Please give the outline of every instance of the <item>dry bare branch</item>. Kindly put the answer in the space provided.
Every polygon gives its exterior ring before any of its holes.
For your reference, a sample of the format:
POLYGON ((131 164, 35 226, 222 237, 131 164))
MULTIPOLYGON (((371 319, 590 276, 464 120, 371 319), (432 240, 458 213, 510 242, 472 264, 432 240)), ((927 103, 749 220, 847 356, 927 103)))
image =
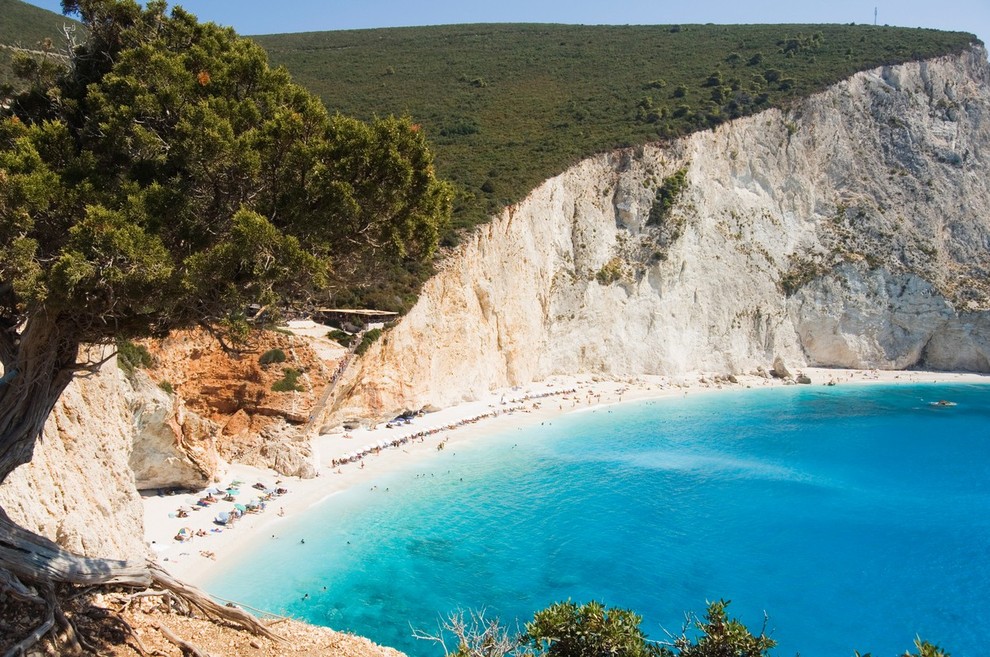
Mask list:
POLYGON ((154 627, 170 642, 179 647, 185 657, 208 657, 210 656, 194 645, 187 642, 180 638, 165 626, 160 623, 156 623, 154 627))
POLYGON ((485 619, 486 609, 468 611, 460 610, 450 612, 446 619, 438 620, 438 631, 434 634, 411 627, 414 639, 432 641, 442 647, 446 656, 453 654, 447 645, 447 635, 451 635, 456 642, 455 654, 471 657, 510 657, 522 654, 520 642, 509 635, 508 631, 497 618, 493 620, 485 619))

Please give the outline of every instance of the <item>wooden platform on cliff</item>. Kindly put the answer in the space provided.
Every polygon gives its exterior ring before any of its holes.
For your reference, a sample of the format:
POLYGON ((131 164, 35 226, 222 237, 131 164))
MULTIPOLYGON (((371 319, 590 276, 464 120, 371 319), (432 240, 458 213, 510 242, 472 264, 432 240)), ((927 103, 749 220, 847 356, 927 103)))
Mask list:
POLYGON ((399 317, 399 312, 365 309, 317 308, 312 314, 313 320, 320 323, 345 329, 346 325, 359 328, 364 328, 372 324, 383 324, 395 320, 399 317))

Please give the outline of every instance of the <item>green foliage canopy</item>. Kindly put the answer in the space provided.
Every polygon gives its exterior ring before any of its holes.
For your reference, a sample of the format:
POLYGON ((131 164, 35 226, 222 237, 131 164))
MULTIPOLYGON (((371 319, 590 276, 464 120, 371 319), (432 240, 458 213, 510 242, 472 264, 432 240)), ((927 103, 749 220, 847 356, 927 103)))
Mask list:
POLYGON ((248 303, 266 304, 307 297, 343 280, 354 262, 429 257, 451 212, 450 189, 434 175, 432 156, 419 129, 408 119, 384 118, 366 123, 326 112, 320 101, 295 84, 283 69, 270 68, 263 49, 226 28, 200 23, 178 7, 167 15, 164 1, 149 2, 143 10, 134 0, 84 0, 62 3, 90 28, 90 40, 78 48, 66 73, 17 97, 0 122, 0 314, 10 327, 39 312, 72 315, 82 341, 163 333, 173 327, 222 319, 248 303))
POLYGON ((675 641, 676 654, 665 649, 664 653, 665 657, 709 657, 768 657, 770 651, 777 644, 762 631, 757 635, 753 635, 745 625, 736 619, 729 618, 727 611, 728 601, 723 600, 709 603, 704 619, 694 619, 693 625, 699 636, 696 641, 692 641, 684 634, 675 641))
POLYGON ((617 655, 628 657, 768 657, 770 650, 777 644, 762 632, 756 637, 738 620, 729 618, 727 611, 728 601, 709 602, 704 620, 696 618, 692 622, 693 638, 684 632, 670 644, 664 645, 649 641, 640 627, 643 618, 631 611, 619 608, 609 608, 595 601, 581 605, 569 601, 554 604, 536 613, 532 621, 526 624, 526 632, 520 642, 526 649, 525 655, 542 655, 546 657, 611 657, 617 655))
MULTIPOLYGON (((667 641, 651 641, 640 628, 642 618, 630 610, 608 607, 596 601, 579 605, 571 601, 555 603, 535 614, 532 621, 526 623, 524 635, 513 638, 500 622, 486 620, 483 612, 456 612, 442 622, 440 634, 415 632, 416 638, 430 640, 443 646, 446 653, 458 657, 768 657, 777 643, 765 634, 765 627, 755 636, 742 622, 727 615, 728 600, 708 603, 704 619, 690 613, 680 635, 667 634, 667 641), (450 634, 457 643, 456 651, 446 650, 447 638, 450 634)), ((904 652, 901 657, 949 657, 948 652, 918 637, 915 641, 916 653, 904 652)), ((855 652, 855 657, 871 657, 870 653, 855 652)))

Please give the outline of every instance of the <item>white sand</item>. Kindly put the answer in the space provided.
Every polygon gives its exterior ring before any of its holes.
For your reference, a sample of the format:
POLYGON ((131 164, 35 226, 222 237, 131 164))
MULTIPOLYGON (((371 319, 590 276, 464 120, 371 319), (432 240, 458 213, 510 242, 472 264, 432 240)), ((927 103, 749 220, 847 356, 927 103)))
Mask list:
MULTIPOLYGON (((219 502, 203 509, 190 511, 185 519, 175 516, 180 505, 192 509, 205 493, 145 496, 145 536, 164 567, 175 575, 191 583, 200 582, 217 562, 277 532, 278 524, 334 494, 368 482, 372 478, 407 466, 413 459, 426 459, 435 454, 441 440, 454 445, 463 440, 482 440, 487 435, 546 420, 560 414, 607 404, 748 387, 781 386, 784 382, 752 376, 739 376, 739 384, 715 383, 713 375, 700 374, 680 377, 642 376, 625 380, 598 380, 589 376, 559 377, 515 389, 494 392, 486 398, 417 417, 410 423, 322 435, 316 439, 314 447, 319 477, 307 480, 280 476, 271 471, 235 464, 229 467, 216 485, 222 488, 236 479, 243 482, 236 500, 240 505, 256 498, 260 492, 250 487, 258 481, 269 487, 282 486, 290 492, 269 502, 264 513, 247 514, 218 533, 210 530, 219 529, 213 522, 218 512, 232 510, 234 502, 219 502), (378 444, 429 430, 440 430, 419 440, 415 440, 371 454, 354 463, 332 468, 330 462, 352 452, 364 451, 378 444), (181 543, 174 538, 182 527, 207 534, 181 543), (485 414, 486 418, 449 429, 443 429, 485 414)), ((813 385, 861 383, 990 382, 990 378, 981 375, 947 373, 813 369, 802 370, 812 379, 813 385)))

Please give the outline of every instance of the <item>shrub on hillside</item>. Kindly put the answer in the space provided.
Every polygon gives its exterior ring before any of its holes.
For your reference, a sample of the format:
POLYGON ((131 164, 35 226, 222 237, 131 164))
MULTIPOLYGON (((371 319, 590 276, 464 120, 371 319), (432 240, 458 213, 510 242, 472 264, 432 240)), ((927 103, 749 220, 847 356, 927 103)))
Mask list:
POLYGON ((342 330, 338 329, 334 329, 327 334, 327 337, 335 341, 339 344, 345 347, 350 347, 354 339, 353 335, 342 330))
POLYGON ((280 349, 275 348, 264 352, 259 358, 259 365, 266 366, 273 363, 281 363, 287 360, 286 354, 280 349))
POLYGON ((661 225, 666 221, 677 200, 687 185, 687 168, 683 167, 671 175, 665 178, 656 193, 655 200, 651 208, 647 223, 649 225, 661 225))
POLYGON ((119 368, 125 372, 125 374, 130 375, 138 368, 148 368, 153 366, 154 362, 152 357, 147 348, 142 345, 136 344, 128 340, 117 340, 117 363, 119 368))
POLYGON ((379 339, 383 333, 381 329, 373 329, 366 332, 362 338, 361 342, 355 350, 355 353, 359 356, 363 355, 373 343, 379 339))
POLYGON ((297 381, 302 371, 294 368, 283 368, 283 378, 272 384, 271 389, 275 392, 290 392, 297 391, 302 392, 305 388, 297 381))

